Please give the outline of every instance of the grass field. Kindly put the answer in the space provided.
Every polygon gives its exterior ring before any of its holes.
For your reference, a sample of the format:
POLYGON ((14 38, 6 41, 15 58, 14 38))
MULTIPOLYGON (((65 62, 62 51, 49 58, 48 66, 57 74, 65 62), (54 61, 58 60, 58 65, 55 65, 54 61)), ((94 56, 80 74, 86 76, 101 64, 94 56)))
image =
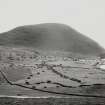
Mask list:
MULTIPOLYGON (((66 62, 61 60, 63 56, 61 55, 56 57, 56 60, 52 59, 44 61, 45 58, 41 58, 39 53, 33 52, 29 50, 18 49, 14 48, 16 49, 7 50, 9 49, 2 50, 2 53, 0 53, 1 58, 0 63, 0 68, 3 73, 4 73, 8 80, 9 80, 15 85, 11 85, 7 83, 6 82, 2 75, 0 73, 0 103, 10 105, 14 104, 14 103, 18 105, 35 105, 33 104, 40 105, 59 105, 57 104, 66 105, 74 105, 78 103, 78 105, 86 105, 90 104, 91 105, 95 105, 99 102, 99 105, 104 105, 105 103, 105 71, 104 69, 96 68, 90 64, 86 66, 83 64, 79 64, 70 60, 66 62), (43 91, 39 91, 41 90, 45 90, 43 91)), ((45 56, 52 56, 48 54, 46 55, 45 54, 45 52, 44 55, 45 56)), ((41 52, 42 55, 43 53, 44 52, 41 52)), ((55 57, 55 54, 54 56, 51 57, 55 57)))

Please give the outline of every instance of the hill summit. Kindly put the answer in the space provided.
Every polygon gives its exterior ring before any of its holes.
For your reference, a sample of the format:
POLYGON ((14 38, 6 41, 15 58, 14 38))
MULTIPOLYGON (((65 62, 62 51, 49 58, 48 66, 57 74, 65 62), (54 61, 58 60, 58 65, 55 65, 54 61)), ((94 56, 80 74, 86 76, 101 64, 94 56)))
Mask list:
POLYGON ((48 51, 48 50, 53 51, 57 51, 55 50, 62 51, 63 51, 75 53, 87 55, 99 55, 104 53, 105 52, 104 48, 103 48, 96 42, 72 28, 71 27, 64 24, 54 23, 44 23, 42 24, 32 25, 22 26, 15 28, 14 29, 4 33, 0 34, 0 45, 3 46, 21 46, 28 47, 37 48, 48 51))

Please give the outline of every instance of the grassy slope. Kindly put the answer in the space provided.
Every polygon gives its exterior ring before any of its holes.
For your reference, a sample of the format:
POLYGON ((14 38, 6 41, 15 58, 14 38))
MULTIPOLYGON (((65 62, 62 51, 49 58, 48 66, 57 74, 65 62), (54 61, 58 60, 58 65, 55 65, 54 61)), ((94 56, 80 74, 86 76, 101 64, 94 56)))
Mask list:
POLYGON ((24 26, 18 27, 14 29, 4 33, 0 34, 0 45, 3 45, 8 46, 6 45, 15 46, 20 46, 29 47, 51 50, 69 51, 70 52, 83 54, 92 55, 101 55, 99 54, 104 53, 104 49, 98 44, 89 38, 76 31, 68 26, 67 26, 63 24, 51 23, 47 23, 45 24, 40 24, 36 25, 24 26))

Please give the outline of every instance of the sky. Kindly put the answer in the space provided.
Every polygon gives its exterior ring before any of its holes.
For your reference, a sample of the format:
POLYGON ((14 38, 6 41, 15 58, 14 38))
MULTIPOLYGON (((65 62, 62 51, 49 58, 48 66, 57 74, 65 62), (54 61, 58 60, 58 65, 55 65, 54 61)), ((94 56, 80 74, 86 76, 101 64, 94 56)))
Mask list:
POLYGON ((96 41, 102 46, 105 48, 105 0, 0 0, 0 33, 7 31, 14 28, 18 26, 35 24, 44 23, 61 23, 66 24, 74 28, 85 35, 89 36, 91 38, 96 41))

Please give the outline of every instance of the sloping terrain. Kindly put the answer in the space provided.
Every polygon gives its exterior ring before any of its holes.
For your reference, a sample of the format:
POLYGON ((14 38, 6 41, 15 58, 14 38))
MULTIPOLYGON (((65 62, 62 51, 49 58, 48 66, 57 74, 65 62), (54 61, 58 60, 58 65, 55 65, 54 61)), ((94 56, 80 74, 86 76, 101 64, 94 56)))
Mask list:
POLYGON ((0 34, 0 45, 7 46, 23 46, 28 47, 37 48, 45 50, 51 50, 51 51, 55 50, 69 52, 80 54, 91 55, 100 55, 104 53, 105 51, 101 46, 91 39, 85 36, 68 26, 63 24, 51 23, 45 23, 47 24, 42 24, 34 25, 24 26, 18 27, 14 29, 4 33, 0 34))

